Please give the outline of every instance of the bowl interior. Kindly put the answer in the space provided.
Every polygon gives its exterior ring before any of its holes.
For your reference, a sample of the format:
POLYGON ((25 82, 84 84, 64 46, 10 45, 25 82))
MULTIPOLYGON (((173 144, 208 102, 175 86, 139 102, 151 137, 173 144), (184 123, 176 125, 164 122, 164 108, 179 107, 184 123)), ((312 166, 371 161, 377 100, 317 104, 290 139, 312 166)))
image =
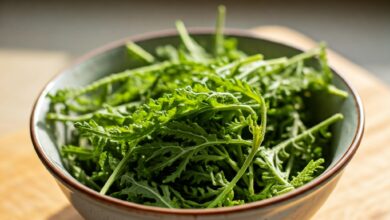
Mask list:
MULTIPOLYGON (((57 147, 61 145, 61 140, 54 137, 54 132, 45 127, 45 115, 49 106, 49 101, 45 96, 61 88, 82 86, 109 74, 122 71, 133 66, 133 64, 129 59, 124 45, 125 39, 114 47, 97 54, 70 67, 52 81, 48 85, 40 96, 36 105, 32 122, 35 129, 36 140, 42 148, 43 152, 52 164, 63 170, 64 174, 72 178, 62 165, 58 152, 57 147)), ((325 150, 329 162, 327 169, 328 171, 338 161, 347 150, 351 143, 358 128, 358 109, 356 101, 350 89, 340 76, 335 74, 333 79, 334 83, 337 87, 346 91, 351 95, 345 100, 340 98, 324 94, 319 94, 310 102, 315 119, 319 121, 335 113, 339 112, 343 113, 345 117, 343 121, 332 127, 334 134, 330 149, 325 150)), ((247 36, 240 36, 230 35, 238 39, 240 49, 249 54, 262 53, 266 59, 284 56, 291 56, 301 52, 300 50, 274 42, 247 36)), ((176 33, 156 38, 151 37, 142 40, 136 41, 139 45, 148 51, 153 53, 156 46, 168 44, 178 45, 180 40, 176 33)), ((213 36, 209 34, 194 34, 193 36, 202 44, 210 48, 213 41, 213 36)))

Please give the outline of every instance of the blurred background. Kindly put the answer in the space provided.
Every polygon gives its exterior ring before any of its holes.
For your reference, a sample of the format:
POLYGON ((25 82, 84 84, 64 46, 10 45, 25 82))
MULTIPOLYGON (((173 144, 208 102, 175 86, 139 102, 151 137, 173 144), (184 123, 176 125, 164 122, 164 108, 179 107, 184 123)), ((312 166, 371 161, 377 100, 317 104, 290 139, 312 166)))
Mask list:
POLYGON ((78 56, 106 43, 130 35, 174 27, 174 20, 181 19, 189 26, 214 26, 216 6, 222 3, 227 6, 227 27, 248 29, 263 25, 281 25, 297 30, 319 41, 326 41, 330 47, 368 70, 390 84, 390 4, 385 0, 360 1, 356 0, 343 1, 329 0, 271 1, 253 0, 205 1, 207 0, 187 1, 172 0, 158 1, 143 0, 139 1, 126 1, 122 0, 106 1, 71 1, 60 1, 38 0, 32 1, 0 0, 0 114, 0 134, 13 131, 27 125, 29 113, 33 101, 44 84, 61 68, 78 56))

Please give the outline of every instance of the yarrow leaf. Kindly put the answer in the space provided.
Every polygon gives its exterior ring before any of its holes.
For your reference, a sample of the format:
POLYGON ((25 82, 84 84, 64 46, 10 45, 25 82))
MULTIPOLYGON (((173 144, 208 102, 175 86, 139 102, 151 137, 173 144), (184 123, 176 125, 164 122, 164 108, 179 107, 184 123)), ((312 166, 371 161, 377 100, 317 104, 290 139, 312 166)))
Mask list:
POLYGON ((316 105, 318 97, 343 100, 349 94, 332 84, 332 72, 327 62, 325 44, 311 50, 288 57, 270 58, 260 50, 255 53, 247 54, 239 49, 241 39, 224 35, 225 7, 219 6, 215 36, 191 36, 181 21, 176 23, 180 45, 159 45, 153 50, 145 50, 135 42, 128 42, 122 49, 128 53, 123 58, 128 68, 122 72, 110 74, 86 85, 75 88, 62 88, 49 94, 50 107, 46 117, 48 126, 58 134, 57 142, 61 145, 60 154, 64 166, 70 174, 83 184, 102 194, 141 204, 169 208, 209 208, 233 206, 274 197, 291 191, 313 180, 326 169, 327 157, 333 133, 332 127, 344 119, 341 113, 319 111, 316 105))

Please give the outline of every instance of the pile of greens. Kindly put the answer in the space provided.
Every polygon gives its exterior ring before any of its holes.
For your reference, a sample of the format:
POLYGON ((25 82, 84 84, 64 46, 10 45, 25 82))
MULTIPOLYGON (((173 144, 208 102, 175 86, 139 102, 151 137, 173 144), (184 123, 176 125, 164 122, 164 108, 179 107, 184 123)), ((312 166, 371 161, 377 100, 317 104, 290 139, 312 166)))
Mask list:
POLYGON ((329 147, 331 134, 328 127, 344 117, 340 114, 336 114, 320 122, 315 121, 307 101, 319 92, 346 98, 347 93, 331 85, 332 73, 327 63, 324 45, 310 51, 288 58, 266 59, 260 54, 249 56, 237 49, 238 41, 234 38, 226 38, 223 34, 225 8, 220 6, 216 27, 214 47, 208 51, 190 37, 183 23, 178 21, 176 25, 182 44, 177 48, 170 45, 159 46, 153 55, 132 42, 126 45, 131 58, 143 66, 107 76, 81 88, 63 89, 49 95, 51 106, 47 116, 47 122, 54 129, 65 131, 65 144, 60 148, 64 165, 77 180, 102 194, 141 204, 171 208, 207 208, 232 206, 265 199, 288 192, 305 184, 319 175, 324 169, 323 149, 329 147), (314 61, 319 65, 308 65, 314 61))

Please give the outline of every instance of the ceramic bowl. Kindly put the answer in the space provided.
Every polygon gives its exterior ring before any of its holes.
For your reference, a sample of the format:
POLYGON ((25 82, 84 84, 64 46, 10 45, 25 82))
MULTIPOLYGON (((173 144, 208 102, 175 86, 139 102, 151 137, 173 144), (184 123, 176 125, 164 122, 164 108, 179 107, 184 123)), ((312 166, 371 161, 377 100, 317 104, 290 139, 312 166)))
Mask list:
MULTIPOLYGON (((61 189, 72 204, 82 216, 88 219, 148 219, 152 220, 161 219, 266 219, 306 219, 311 217, 321 206, 333 190, 345 167, 351 159, 356 151, 363 135, 364 117, 362 103, 357 93, 343 77, 335 72, 333 84, 349 93, 349 97, 345 100, 339 98, 319 95, 313 102, 315 118, 319 119, 327 117, 334 113, 339 112, 344 113, 345 119, 332 127, 334 134, 331 146, 327 153, 330 161, 324 173, 309 183, 293 191, 276 197, 239 206, 209 209, 168 209, 137 204, 102 195, 80 183, 69 174, 62 165, 56 145, 57 141, 53 139, 53 131, 49 130, 42 126, 45 122, 45 115, 50 105, 46 95, 60 88, 86 85, 93 81, 109 74, 122 71, 131 65, 126 57, 125 43, 130 39, 149 51, 154 51, 155 46, 167 44, 177 45, 180 41, 176 31, 172 30, 132 37, 113 42, 84 56, 63 71, 56 77, 48 83, 39 96, 33 108, 30 124, 31 138, 37 154, 45 166, 56 179, 61 189)), ((260 53, 264 54, 266 58, 273 58, 283 56, 291 56, 301 52, 300 50, 283 44, 259 38, 251 32, 235 30, 230 30, 225 33, 239 39, 239 48, 249 54, 260 53)), ((192 36, 207 47, 213 42, 213 31, 208 29, 196 30, 191 30, 192 36)))

